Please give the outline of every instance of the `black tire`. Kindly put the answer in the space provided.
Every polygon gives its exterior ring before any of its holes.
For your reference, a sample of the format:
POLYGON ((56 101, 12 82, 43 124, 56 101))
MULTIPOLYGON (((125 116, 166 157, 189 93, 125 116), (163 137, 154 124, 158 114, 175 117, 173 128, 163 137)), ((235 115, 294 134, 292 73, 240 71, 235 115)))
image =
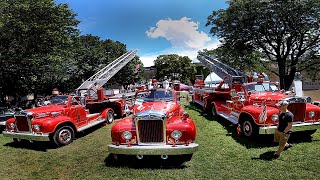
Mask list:
POLYGON ((16 144, 20 144, 21 143, 21 139, 15 138, 13 138, 13 142, 16 144))
POLYGON ((214 104, 212 104, 211 111, 211 113, 213 117, 217 117, 217 115, 216 108, 214 104))
POLYGON ((109 110, 107 113, 105 120, 107 124, 111 124, 114 120, 114 114, 112 110, 109 110))
POLYGON ((192 158, 193 154, 185 154, 181 156, 183 157, 182 158, 184 162, 190 161, 192 158))
POLYGON ((249 138, 254 137, 257 135, 258 131, 258 126, 256 124, 255 125, 251 119, 249 120, 245 120, 241 123, 241 127, 242 135, 249 138))
POLYGON ((116 167, 121 165, 123 163, 124 155, 118 154, 116 154, 110 153, 106 160, 105 161, 106 166, 114 166, 112 167, 116 166, 116 167))
POLYGON ((205 101, 203 107, 204 111, 207 111, 207 101, 205 101))
POLYGON ((58 147, 63 146, 70 144, 74 140, 75 134, 73 128, 69 126, 63 126, 56 130, 53 136, 53 141, 58 147))
POLYGON ((175 155, 175 157, 169 157, 168 160, 175 165, 181 165, 186 162, 190 161, 192 159, 192 155, 194 154, 185 154, 181 155, 175 155))

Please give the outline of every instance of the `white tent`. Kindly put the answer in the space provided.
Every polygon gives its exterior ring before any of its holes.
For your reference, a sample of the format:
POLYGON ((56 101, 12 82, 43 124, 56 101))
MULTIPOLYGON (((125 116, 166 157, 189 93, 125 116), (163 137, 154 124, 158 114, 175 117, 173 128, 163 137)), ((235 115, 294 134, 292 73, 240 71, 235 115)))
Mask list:
POLYGON ((206 83, 204 84, 216 84, 221 82, 222 80, 222 78, 221 78, 216 74, 213 72, 206 77, 204 82, 206 83))

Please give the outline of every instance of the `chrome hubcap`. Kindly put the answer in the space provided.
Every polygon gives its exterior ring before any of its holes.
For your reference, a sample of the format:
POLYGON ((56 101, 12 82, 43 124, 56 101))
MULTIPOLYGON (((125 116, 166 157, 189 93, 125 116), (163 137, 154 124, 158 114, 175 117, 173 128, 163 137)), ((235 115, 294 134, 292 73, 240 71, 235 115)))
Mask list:
POLYGON ((251 133, 251 124, 247 122, 245 122, 244 125, 244 132, 246 135, 250 135, 251 133))
POLYGON ((247 131, 251 130, 250 129, 250 128, 247 124, 245 127, 246 132, 247 131))
POLYGON ((60 131, 59 134, 59 141, 62 142, 69 142, 71 139, 72 136, 71 133, 72 135, 71 131, 67 129, 64 129, 60 131))
POLYGON ((107 116, 108 122, 112 122, 113 121, 113 117, 112 112, 109 112, 107 116))

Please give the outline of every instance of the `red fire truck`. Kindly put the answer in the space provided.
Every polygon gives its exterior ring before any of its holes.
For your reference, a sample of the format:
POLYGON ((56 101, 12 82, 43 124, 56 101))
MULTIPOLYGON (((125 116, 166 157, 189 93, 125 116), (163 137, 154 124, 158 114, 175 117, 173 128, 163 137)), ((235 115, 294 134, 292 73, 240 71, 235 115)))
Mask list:
POLYGON ((319 128, 320 122, 320 107, 314 105, 308 102, 308 98, 302 97, 288 97, 283 90, 280 90, 277 83, 271 82, 266 79, 262 76, 256 78, 256 81, 249 82, 247 81, 255 78, 249 78, 243 73, 230 67, 227 65, 209 56, 199 53, 198 58, 207 68, 214 72, 219 76, 224 78, 218 86, 208 88, 202 85, 195 85, 193 98, 193 102, 203 107, 204 110, 210 111, 213 116, 220 116, 234 124, 238 125, 238 133, 243 135, 249 137, 259 134, 272 134, 277 127, 278 121, 279 110, 277 106, 280 100, 286 100, 290 103, 288 108, 294 115, 293 131, 313 130, 319 128))
POLYGON ((196 135, 196 128, 193 121, 178 102, 183 102, 182 92, 156 88, 153 89, 145 91, 137 92, 132 111, 134 116, 129 116, 116 122, 112 128, 111 134, 113 143, 108 146, 109 153, 110 151, 117 160, 122 155, 134 155, 137 159, 141 159, 147 155, 158 156, 165 160, 171 157, 169 156, 179 157, 178 159, 182 162, 191 160, 192 154, 198 149, 198 144, 194 143, 196 135))
POLYGON ((81 97, 68 95, 57 95, 49 99, 50 103, 49 105, 26 110, 14 114, 14 118, 7 120, 6 125, 6 130, 2 133, 6 137, 11 137, 16 143, 23 139, 33 141, 51 141, 60 146, 66 145, 71 143, 75 137, 75 133, 87 129, 103 122, 109 123, 113 121, 113 117, 114 111, 110 108, 105 108, 101 109, 99 106, 88 108, 86 108, 81 97))
POLYGON ((23 139, 33 141, 50 141, 59 146, 66 145, 72 142, 75 136, 75 133, 90 128, 103 122, 112 123, 115 115, 122 117, 125 113, 127 101, 130 101, 130 96, 134 97, 135 93, 130 93, 115 95, 112 90, 106 90, 101 87, 114 75, 132 59, 133 59, 137 51, 129 51, 111 63, 84 82, 77 90, 76 95, 58 95, 52 96, 47 100, 49 104, 41 107, 30 109, 15 113, 13 118, 6 121, 6 129, 2 134, 7 137, 12 137, 15 142, 18 142, 23 139))

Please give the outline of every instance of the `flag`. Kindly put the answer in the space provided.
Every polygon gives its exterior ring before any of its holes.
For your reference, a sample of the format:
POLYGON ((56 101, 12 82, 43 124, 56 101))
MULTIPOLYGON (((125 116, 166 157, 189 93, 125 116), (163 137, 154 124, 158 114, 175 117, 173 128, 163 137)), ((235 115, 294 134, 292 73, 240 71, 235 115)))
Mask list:
POLYGON ((264 105, 263 109, 260 115, 259 116, 259 121, 260 123, 265 122, 267 118, 266 105, 264 105))

